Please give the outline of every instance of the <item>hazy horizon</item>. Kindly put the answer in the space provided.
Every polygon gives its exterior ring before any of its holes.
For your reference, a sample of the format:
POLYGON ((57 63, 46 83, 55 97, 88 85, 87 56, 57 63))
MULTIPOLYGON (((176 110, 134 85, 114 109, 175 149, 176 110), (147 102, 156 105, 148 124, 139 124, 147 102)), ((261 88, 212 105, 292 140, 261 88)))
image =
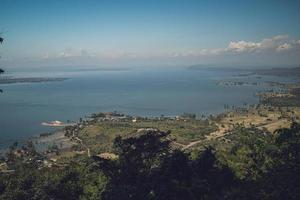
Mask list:
POLYGON ((294 1, 197 1, 68 1, 13 1, 1 0, 0 31, 5 40, 0 49, 0 66, 8 69, 14 67, 44 67, 59 66, 70 67, 74 66, 129 67, 189 66, 194 64, 225 66, 251 66, 255 67, 266 66, 296 66, 300 64, 300 27, 298 21, 300 17, 300 2, 294 1))

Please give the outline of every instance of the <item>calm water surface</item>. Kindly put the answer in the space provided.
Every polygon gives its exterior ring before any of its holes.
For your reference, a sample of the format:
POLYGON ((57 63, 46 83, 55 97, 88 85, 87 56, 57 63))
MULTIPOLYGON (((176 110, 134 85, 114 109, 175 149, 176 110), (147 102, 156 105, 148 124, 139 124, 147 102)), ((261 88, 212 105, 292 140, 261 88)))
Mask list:
POLYGON ((94 112, 113 111, 117 111, 133 115, 148 116, 170 115, 174 116, 186 112, 191 112, 199 114, 208 114, 222 112, 224 104, 235 105, 241 105, 245 102, 250 103, 255 103, 259 100, 253 95, 262 87, 248 86, 230 87, 217 85, 216 82, 225 79, 235 79, 233 72, 210 70, 163 69, 139 70, 109 71, 95 71, 43 72, 12 72, 10 75, 22 77, 66 77, 70 79, 60 82, 36 83, 1 85, 1 88, 5 91, 0 97, 0 147, 3 147, 15 140, 21 140, 44 132, 53 131, 53 128, 41 126, 41 123, 56 120, 64 121, 71 120, 76 120, 94 112))

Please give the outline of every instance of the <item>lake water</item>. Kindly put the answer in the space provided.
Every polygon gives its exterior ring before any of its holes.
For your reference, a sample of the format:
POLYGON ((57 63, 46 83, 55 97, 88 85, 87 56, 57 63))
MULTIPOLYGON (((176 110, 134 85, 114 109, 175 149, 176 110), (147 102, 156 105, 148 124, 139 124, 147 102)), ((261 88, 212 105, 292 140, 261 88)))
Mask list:
POLYGON ((20 84, 0 85, 4 92, 0 97, 0 147, 4 147, 16 140, 21 140, 44 132, 53 131, 53 128, 42 126, 41 123, 56 120, 62 121, 75 120, 95 112, 116 111, 132 115, 149 116, 159 116, 162 114, 172 116, 178 115, 184 112, 191 112, 199 115, 204 114, 211 114, 223 111, 224 104, 235 105, 241 105, 245 102, 252 104, 257 103, 258 99, 253 95, 262 87, 250 86, 246 86, 230 87, 217 85, 216 82, 225 79, 234 78, 234 72, 221 70, 191 70, 174 68, 176 69, 144 69, 108 71, 103 70, 65 71, 38 71, 12 72, 8 75, 23 77, 65 77, 70 79, 59 82, 29 83, 20 84))

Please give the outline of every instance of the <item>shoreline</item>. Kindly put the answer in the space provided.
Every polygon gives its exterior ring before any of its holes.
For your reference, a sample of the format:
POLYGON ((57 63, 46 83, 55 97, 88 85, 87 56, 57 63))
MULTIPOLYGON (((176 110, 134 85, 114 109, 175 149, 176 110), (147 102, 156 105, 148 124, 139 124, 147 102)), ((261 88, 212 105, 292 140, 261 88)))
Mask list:
POLYGON ((37 150, 37 151, 42 152, 46 151, 50 148, 52 148, 55 146, 59 149, 64 149, 71 148, 74 143, 72 142, 70 138, 66 137, 65 134, 64 130, 62 129, 63 130, 58 130, 46 136, 40 136, 31 140, 34 144, 37 150))
POLYGON ((35 83, 52 82, 56 82, 68 80, 70 78, 53 78, 37 77, 23 78, 5 77, 1 77, 0 80, 0 85, 9 84, 26 83, 35 83))
MULTIPOLYGON (((84 122, 83 125, 80 120, 74 123, 66 123, 60 122, 58 125, 49 123, 43 123, 47 126, 60 127, 59 129, 49 133, 42 133, 37 136, 30 137, 26 139, 22 139, 21 143, 26 145, 26 141, 31 141, 35 142, 39 150, 45 151, 51 147, 55 146, 61 150, 66 149, 70 149, 76 142, 72 141, 72 138, 64 135, 64 128, 69 126, 72 127, 80 126, 84 129, 86 127, 85 122, 89 126, 89 120, 93 121, 93 114, 90 114, 89 117, 83 119, 84 122)), ((250 108, 252 109, 251 112, 258 111, 252 108, 256 106, 262 104, 267 104, 268 98, 289 98, 293 97, 290 92, 300 87, 300 83, 296 82, 292 83, 286 83, 266 81, 256 86, 268 85, 268 86, 280 88, 282 90, 272 92, 264 91, 256 94, 259 100, 258 104, 252 105, 248 104, 239 106, 224 105, 224 109, 220 112, 202 115, 198 113, 197 117, 202 119, 203 118, 218 118, 218 116, 224 116, 231 112, 231 113, 238 112, 244 110, 243 112, 250 112, 250 108)), ((162 118, 176 119, 175 115, 166 116, 162 115, 160 116, 144 116, 140 118, 155 120, 156 119, 162 118)), ((236 82, 228 82, 229 86, 234 87, 236 82)), ((226 79, 215 84, 222 85, 222 83, 226 83, 226 79)), ((3 148, 5 149, 0 149, 0 154, 1 156, 1 151, 4 152, 8 150, 8 148, 3 148)), ((134 118, 134 116, 126 115, 121 115, 130 118, 134 118)), ((241 86, 246 86, 242 81, 236 83, 242 83, 241 86)), ((272 126, 274 126, 275 120, 273 118, 272 126)), ((7 145, 8 147, 14 143, 13 142, 7 145)), ((245 119, 240 122, 244 123, 245 119)), ((294 107, 294 108, 298 109, 298 106, 294 107)), ((239 118, 234 120, 239 121, 239 118)), ((112 117, 110 120, 114 120, 112 117)), ((265 119, 259 119, 262 120, 267 120, 265 119)), ((266 107, 262 109, 267 109, 266 107)), ((13 140, 18 142, 18 140, 13 140)))
MULTIPOLYGON (((66 152, 81 153, 86 151, 90 154, 90 148, 84 144, 82 139, 79 136, 80 131, 93 126, 98 123, 118 123, 124 121, 134 124, 145 121, 157 121, 163 123, 171 120, 175 122, 178 121, 203 120, 208 119, 217 125, 217 130, 210 133, 203 138, 198 140, 191 141, 187 143, 176 142, 173 144, 181 146, 183 150, 186 150, 204 142, 222 137, 229 133, 231 129, 235 127, 235 124, 242 124, 246 127, 254 126, 260 129, 265 129, 272 132, 278 128, 287 127, 291 121, 289 120, 294 118, 299 121, 300 113, 300 107, 291 107, 292 111, 287 108, 284 110, 279 107, 275 107, 259 104, 257 105, 248 105, 245 107, 236 107, 230 108, 219 114, 218 114, 195 118, 187 113, 180 116, 174 116, 140 117, 121 114, 116 112, 100 113, 95 113, 90 116, 79 121, 71 126, 64 127, 49 133, 41 134, 38 136, 22 140, 23 144, 29 141, 33 142, 37 151, 47 156, 53 157, 54 154, 66 152), (291 111, 296 113, 295 115, 287 114, 291 111), (282 116, 277 113, 285 111, 282 116), (74 149, 77 145, 78 150, 74 149)), ((0 155, 6 152, 8 148, 0 150, 0 155)), ((143 129, 147 131, 146 127, 136 131, 139 132, 143 129)))

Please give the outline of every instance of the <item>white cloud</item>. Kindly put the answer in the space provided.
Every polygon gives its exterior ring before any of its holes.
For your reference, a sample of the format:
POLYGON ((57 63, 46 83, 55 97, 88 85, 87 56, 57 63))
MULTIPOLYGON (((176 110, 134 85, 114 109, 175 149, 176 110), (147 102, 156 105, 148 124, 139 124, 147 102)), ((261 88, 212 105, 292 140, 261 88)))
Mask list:
POLYGON ((261 41, 247 41, 243 40, 237 41, 233 41, 229 42, 228 46, 224 48, 204 49, 197 49, 189 50, 189 49, 178 51, 172 51, 163 55, 163 56, 167 57, 174 58, 186 57, 195 58, 199 57, 200 58, 216 56, 220 55, 224 55, 229 56, 227 55, 244 54, 261 54, 268 53, 269 55, 277 53, 292 51, 300 51, 300 40, 291 40, 288 35, 279 35, 269 38, 262 39, 261 41))
MULTIPOLYGON (((63 58, 86 59, 107 59, 111 60, 126 59, 165 58, 205 58, 205 57, 213 59, 213 57, 218 56, 227 56, 241 54, 255 54, 259 55, 261 54, 268 53, 268 55, 272 55, 272 52, 276 57, 279 53, 286 52, 300 52, 300 40, 294 40, 290 39, 288 35, 279 35, 272 37, 263 39, 259 41, 246 41, 248 40, 230 41, 226 47, 220 48, 214 48, 210 49, 206 48, 190 49, 155 52, 133 52, 127 51, 120 49, 114 49, 102 51, 91 53, 86 49, 81 48, 75 49, 67 48, 62 52, 56 56, 52 58, 63 58)), ((47 52, 42 58, 51 58, 51 56, 47 52)))
POLYGON ((279 35, 271 38, 267 38, 262 40, 262 41, 257 42, 249 41, 244 41, 230 42, 226 50, 229 51, 242 53, 243 52, 253 52, 272 51, 277 50, 277 48, 288 48, 289 44, 287 43, 288 41, 289 36, 287 35, 279 35))
POLYGON ((278 35, 273 37, 272 39, 275 40, 282 40, 290 38, 289 37, 289 35, 285 34, 287 35, 278 35))
POLYGON ((66 48, 65 51, 62 52, 57 55, 58 58, 63 58, 80 57, 95 57, 95 55, 90 53, 85 49, 81 48, 77 49, 66 48))
POLYGON ((264 49, 269 49, 273 50, 277 48, 278 46, 282 45, 282 44, 287 42, 289 37, 288 35, 277 35, 279 36, 275 36, 272 38, 263 39, 261 42, 261 48, 264 49))
POLYGON ((58 57, 63 58, 73 57, 74 56, 70 53, 66 52, 61 52, 58 56, 58 57))
POLYGON ((177 52, 166 53, 165 56, 167 57, 171 57, 175 58, 180 57, 195 57, 208 56, 212 56, 221 54, 225 52, 225 49, 221 48, 217 48, 215 49, 207 49, 193 50, 189 50, 185 51, 177 52))
POLYGON ((66 48, 63 52, 59 53, 57 57, 62 58, 66 58, 75 56, 74 55, 74 53, 72 49, 70 48, 66 48))
POLYGON ((247 52, 245 51, 251 52, 260 48, 261 47, 261 43, 249 42, 243 41, 239 41, 237 42, 230 42, 228 46, 227 51, 240 52, 247 52))
POLYGON ((276 49, 276 51, 280 52, 281 51, 286 51, 291 49, 292 47, 292 45, 287 43, 283 43, 285 44, 279 45, 276 49))

